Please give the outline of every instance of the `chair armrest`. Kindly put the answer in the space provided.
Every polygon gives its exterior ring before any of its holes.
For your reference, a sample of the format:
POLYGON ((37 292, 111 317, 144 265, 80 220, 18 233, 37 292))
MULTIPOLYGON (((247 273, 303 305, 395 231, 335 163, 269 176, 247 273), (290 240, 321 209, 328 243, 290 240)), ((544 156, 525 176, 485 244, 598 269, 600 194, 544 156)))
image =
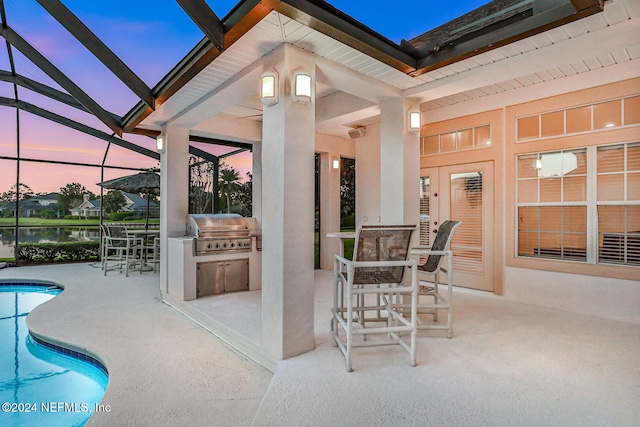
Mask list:
POLYGON ((411 250, 411 255, 452 255, 452 250, 436 251, 416 247, 411 250))

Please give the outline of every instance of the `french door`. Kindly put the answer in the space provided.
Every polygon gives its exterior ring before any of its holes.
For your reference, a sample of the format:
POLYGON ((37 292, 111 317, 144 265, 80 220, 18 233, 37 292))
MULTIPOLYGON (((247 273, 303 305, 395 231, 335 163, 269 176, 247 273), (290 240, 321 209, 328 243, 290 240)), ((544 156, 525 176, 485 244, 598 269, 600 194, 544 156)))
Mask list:
MULTIPOLYGON (((462 221, 462 225, 456 229, 451 245, 453 253, 454 285, 493 292, 494 270, 493 272, 494 201, 493 162, 477 163, 443 167, 425 168, 421 170, 420 217, 420 246, 430 246, 441 222, 448 219, 462 221)), ((446 276, 441 275, 441 280, 446 280, 446 276)))

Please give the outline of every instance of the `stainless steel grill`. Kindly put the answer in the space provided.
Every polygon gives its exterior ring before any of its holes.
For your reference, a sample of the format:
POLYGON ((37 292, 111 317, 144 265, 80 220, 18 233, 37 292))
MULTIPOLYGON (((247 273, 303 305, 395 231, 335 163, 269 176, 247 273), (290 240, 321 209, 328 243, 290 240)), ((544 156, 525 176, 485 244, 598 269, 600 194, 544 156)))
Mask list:
POLYGON ((194 255, 204 255, 243 252, 252 252, 252 245, 251 228, 249 222, 244 218, 236 214, 191 214, 187 216, 187 234, 195 237, 194 242, 193 251, 194 255))

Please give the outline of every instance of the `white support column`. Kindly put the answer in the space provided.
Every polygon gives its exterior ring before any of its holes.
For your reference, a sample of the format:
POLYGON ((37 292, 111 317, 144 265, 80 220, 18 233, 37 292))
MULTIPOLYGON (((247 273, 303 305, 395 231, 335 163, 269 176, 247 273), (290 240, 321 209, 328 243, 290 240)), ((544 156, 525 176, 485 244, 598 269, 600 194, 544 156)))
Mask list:
POLYGON ((315 113, 315 89, 312 93, 311 102, 307 104, 293 102, 293 73, 299 69, 310 75, 315 88, 315 63, 312 56, 305 52, 284 44, 266 59, 265 71, 271 67, 277 70, 279 82, 279 103, 264 108, 263 118, 262 169, 263 186, 262 191, 263 268, 262 273, 262 346, 278 359, 285 359, 314 349, 314 183, 315 113))
POLYGON ((380 105, 381 114, 380 127, 380 162, 381 208, 381 223, 388 224, 418 224, 419 218, 419 181, 420 167, 419 144, 419 132, 410 132, 408 128, 408 113, 412 105, 417 109, 418 105, 410 100, 399 98, 391 98, 383 101, 380 105))
POLYGON ((188 166, 189 146, 189 130, 184 128, 169 127, 164 129, 166 150, 161 156, 161 186, 160 231, 160 255, 161 259, 160 266, 160 288, 162 292, 168 292, 168 269, 172 267, 169 265, 167 241, 169 237, 181 236, 185 234, 186 220, 188 209, 189 170, 188 166))

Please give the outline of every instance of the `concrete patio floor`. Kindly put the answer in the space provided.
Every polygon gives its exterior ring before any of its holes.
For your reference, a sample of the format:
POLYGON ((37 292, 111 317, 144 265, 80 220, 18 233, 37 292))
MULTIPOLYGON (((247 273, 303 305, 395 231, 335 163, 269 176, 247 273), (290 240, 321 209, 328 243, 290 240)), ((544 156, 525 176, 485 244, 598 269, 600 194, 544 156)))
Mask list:
MULTIPOLYGON (((50 280, 66 287, 61 295, 35 309, 27 320, 31 330, 52 340, 98 356, 109 369, 110 380, 102 403, 111 405, 112 412, 93 415, 87 426, 178 426, 391 426, 542 426, 640 426, 640 325, 510 302, 491 294, 455 289, 454 339, 448 340, 439 332, 422 333, 418 341, 418 367, 409 367, 408 354, 396 346, 354 349, 353 373, 346 373, 342 353, 332 345, 329 329, 331 294, 331 273, 316 271, 315 350, 279 363, 273 374, 226 346, 214 336, 162 302, 156 273, 123 275, 115 272, 104 277, 99 269, 87 264, 9 268, 0 270, 0 280, 18 278, 50 280)), ((245 329, 245 333, 254 339, 258 331, 245 329)), ((246 293, 250 303, 255 305, 255 294, 246 293)), ((230 303, 218 309, 239 310, 230 303)), ((237 316, 218 316, 222 319, 237 319, 237 316)))

